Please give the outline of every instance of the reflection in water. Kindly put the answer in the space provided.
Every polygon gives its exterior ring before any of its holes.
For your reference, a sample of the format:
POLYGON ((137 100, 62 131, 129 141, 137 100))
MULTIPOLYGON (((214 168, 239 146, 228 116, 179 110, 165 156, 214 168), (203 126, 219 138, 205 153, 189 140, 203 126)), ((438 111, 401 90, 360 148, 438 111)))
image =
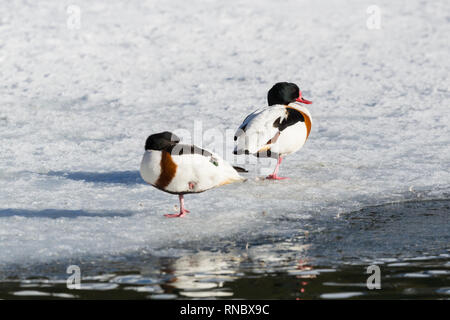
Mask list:
POLYGON ((236 280, 236 275, 239 264, 244 257, 231 254, 231 253, 224 254, 219 252, 214 253, 212 252, 203 251, 190 255, 181 257, 173 262, 164 272, 173 275, 172 281, 167 285, 178 289, 180 295, 192 298, 221 297, 229 297, 234 294, 223 286, 224 282, 236 280))
POLYGON ((284 272, 292 270, 311 270, 313 266, 308 266, 304 263, 297 263, 301 261, 306 261, 307 245, 299 245, 289 241, 252 246, 248 244, 241 251, 236 247, 227 252, 215 251, 201 251, 185 255, 179 258, 171 259, 169 263, 161 267, 161 272, 171 279, 162 286, 166 293, 176 293, 182 297, 193 298, 234 297, 235 293, 232 283, 246 275, 250 274, 254 275, 271 273, 284 272))
POLYGON ((296 250, 288 250, 290 242, 274 245, 277 250, 267 251, 267 248, 250 247, 241 251, 223 252, 199 251, 184 255, 178 258, 156 258, 151 260, 151 265, 144 268, 140 272, 114 274, 108 273, 96 276, 87 276, 82 278, 81 290, 68 290, 64 280, 34 279, 19 281, 5 281, 1 283, 0 298, 12 299, 25 298, 54 299, 81 298, 85 299, 94 298, 131 299, 147 298, 156 299, 228 299, 317 299, 386 298, 444 298, 450 295, 448 284, 450 277, 450 255, 445 253, 437 256, 422 256, 404 261, 398 260, 384 263, 380 261, 382 273, 382 290, 368 290, 365 284, 367 264, 340 266, 336 269, 313 265, 306 247, 290 246, 296 250))
MULTIPOLYGON (((256 275, 271 273, 275 274, 279 273, 306 272, 295 276, 297 278, 315 278, 317 274, 307 272, 313 270, 313 266, 307 263, 307 253, 308 245, 299 245, 288 241, 268 245, 248 246, 242 250, 234 250, 226 253, 220 252, 201 251, 175 259, 163 269, 164 273, 171 275, 171 279, 164 287, 168 293, 177 292, 181 297, 196 298, 231 297, 235 296, 232 283, 246 275, 254 275, 249 278, 259 279, 256 275)), ((299 282, 299 292, 304 293, 308 282, 304 280, 299 282)), ((247 290, 252 291, 251 287, 247 290)))
POLYGON ((225 243, 220 240, 211 240, 207 246, 187 245, 166 255, 158 256, 141 251, 128 256, 102 257, 96 260, 61 262, 51 265, 45 264, 21 270, 16 266, 12 270, 14 277, 0 281, 0 299, 39 298, 88 298, 137 299, 141 298, 162 299, 200 299, 204 298, 263 299, 342 299, 381 298, 386 299, 411 298, 449 298, 450 256, 448 225, 448 217, 450 213, 450 200, 428 202, 416 202, 367 208, 358 212, 344 214, 338 219, 312 218, 308 221, 276 221, 278 227, 286 223, 291 231, 280 236, 272 235, 260 235, 250 241, 248 237, 229 239, 225 243), (79 264, 83 273, 81 290, 68 290, 65 284, 67 264, 79 264), (369 290, 366 286, 366 267, 375 263, 381 267, 381 290, 369 290), (25 277, 19 271, 30 276, 25 277))
MULTIPOLYGON (((303 259, 299 259, 298 264, 297 270, 304 271, 309 271, 313 269, 313 267, 309 265, 308 264, 307 260, 303 259)), ((304 280, 300 282, 300 287, 299 291, 301 296, 306 293, 306 286, 307 286, 309 282, 304 280)), ((306 274, 302 275, 297 275, 296 278, 314 278, 317 276, 314 274, 306 274)), ((300 297, 295 298, 298 300, 302 300, 302 298, 300 297)))

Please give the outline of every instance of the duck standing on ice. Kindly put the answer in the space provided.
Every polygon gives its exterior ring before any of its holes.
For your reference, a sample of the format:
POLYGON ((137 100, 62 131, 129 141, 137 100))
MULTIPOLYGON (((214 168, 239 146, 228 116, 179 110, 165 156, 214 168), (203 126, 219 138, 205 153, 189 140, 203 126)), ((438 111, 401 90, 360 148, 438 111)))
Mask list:
POLYGON ((234 154, 250 154, 260 157, 270 157, 278 159, 274 172, 266 178, 275 180, 288 179, 278 176, 279 167, 284 157, 299 150, 305 143, 310 133, 312 122, 312 118, 310 113, 306 107, 299 103, 310 104, 313 102, 304 99, 298 86, 293 83, 281 82, 276 84, 268 91, 268 103, 269 107, 257 110, 246 117, 234 136, 237 145, 234 150, 234 154))
POLYGON ((244 170, 240 168, 234 167, 214 153, 205 150, 193 145, 188 145, 180 144, 180 139, 175 135, 169 132, 164 132, 151 135, 147 138, 145 146, 145 151, 140 168, 140 173, 144 181, 161 190, 173 194, 179 194, 180 210, 179 214, 166 214, 165 217, 184 217, 189 211, 184 208, 184 194, 191 193, 199 193, 215 187, 244 180, 235 169, 244 170))

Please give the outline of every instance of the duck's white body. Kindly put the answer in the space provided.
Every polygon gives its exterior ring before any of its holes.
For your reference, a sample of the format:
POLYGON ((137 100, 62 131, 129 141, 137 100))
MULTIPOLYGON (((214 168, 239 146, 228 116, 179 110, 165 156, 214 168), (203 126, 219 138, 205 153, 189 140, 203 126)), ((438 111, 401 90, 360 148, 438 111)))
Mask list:
MULTIPOLYGON (((227 184, 244 180, 231 165, 216 154, 206 151, 206 154, 188 153, 178 154, 178 152, 174 152, 151 150, 146 150, 141 161, 140 171, 142 178, 148 183, 164 191, 175 194, 196 193, 202 192, 212 188, 227 184)), ((201 150, 199 147, 195 150, 201 150)))
POLYGON ((282 157, 298 151, 305 143, 310 133, 312 122, 312 118, 309 110, 299 103, 294 102, 287 105, 275 105, 258 110, 249 115, 240 126, 235 135, 235 139, 237 144, 234 151, 235 155, 244 153, 253 154, 262 157, 269 157, 273 156, 282 157), (281 123, 286 127, 278 126, 273 123, 281 123))

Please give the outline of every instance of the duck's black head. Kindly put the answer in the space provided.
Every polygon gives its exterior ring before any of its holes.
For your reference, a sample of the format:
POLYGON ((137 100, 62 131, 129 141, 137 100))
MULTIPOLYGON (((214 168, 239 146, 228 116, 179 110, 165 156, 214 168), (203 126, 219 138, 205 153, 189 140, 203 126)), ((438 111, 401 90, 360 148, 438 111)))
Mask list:
POLYGON ((163 132, 151 135, 147 138, 145 146, 145 150, 163 150, 172 147, 178 143, 180 142, 180 140, 177 136, 170 132, 166 131, 167 132, 163 132))
POLYGON ((296 84, 292 83, 284 82, 279 82, 274 85, 268 92, 268 105, 270 106, 278 104, 287 105, 295 101, 308 104, 313 103, 303 98, 301 92, 299 88, 296 84))

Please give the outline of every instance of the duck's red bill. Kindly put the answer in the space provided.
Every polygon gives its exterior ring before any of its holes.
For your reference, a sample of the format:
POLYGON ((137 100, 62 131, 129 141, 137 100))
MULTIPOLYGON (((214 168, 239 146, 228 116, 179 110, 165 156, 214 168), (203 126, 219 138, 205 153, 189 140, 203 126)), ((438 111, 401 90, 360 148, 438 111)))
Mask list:
POLYGON ((296 101, 306 104, 312 104, 312 101, 307 100, 301 97, 302 98, 297 98, 296 101))
POLYGON ((298 102, 306 104, 312 104, 312 101, 307 100, 302 97, 302 94, 300 90, 299 93, 299 97, 295 100, 298 102))

